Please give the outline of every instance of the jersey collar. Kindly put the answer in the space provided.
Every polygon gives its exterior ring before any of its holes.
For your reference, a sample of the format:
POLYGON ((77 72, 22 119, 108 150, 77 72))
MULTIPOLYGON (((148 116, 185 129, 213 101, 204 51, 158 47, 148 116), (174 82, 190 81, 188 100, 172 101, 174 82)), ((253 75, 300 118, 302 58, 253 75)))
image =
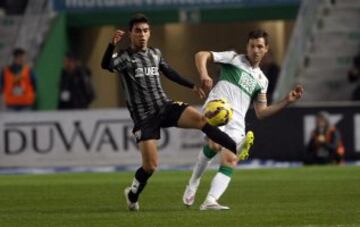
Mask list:
POLYGON ((144 54, 145 52, 146 54, 149 48, 148 47, 144 50, 138 50, 132 49, 130 46, 128 49, 128 52, 132 54, 139 53, 143 53, 144 54))

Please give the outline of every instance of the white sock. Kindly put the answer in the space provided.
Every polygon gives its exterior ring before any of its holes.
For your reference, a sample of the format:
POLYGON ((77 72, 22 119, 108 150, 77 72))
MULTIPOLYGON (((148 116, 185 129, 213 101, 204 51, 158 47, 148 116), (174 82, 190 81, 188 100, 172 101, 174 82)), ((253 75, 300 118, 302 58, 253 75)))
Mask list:
POLYGON ((189 186, 191 190, 196 191, 200 183, 201 177, 205 171, 207 167, 208 167, 212 160, 205 156, 204 152, 202 151, 200 151, 192 173, 192 175, 189 181, 189 186))
POLYGON ((236 148, 237 152, 240 152, 242 149, 246 139, 246 136, 242 138, 241 142, 237 144, 236 148))
POLYGON ((227 188, 232 178, 220 172, 217 172, 217 173, 213 179, 211 185, 209 192, 207 196, 206 200, 215 201, 213 200, 217 201, 220 198, 227 188))

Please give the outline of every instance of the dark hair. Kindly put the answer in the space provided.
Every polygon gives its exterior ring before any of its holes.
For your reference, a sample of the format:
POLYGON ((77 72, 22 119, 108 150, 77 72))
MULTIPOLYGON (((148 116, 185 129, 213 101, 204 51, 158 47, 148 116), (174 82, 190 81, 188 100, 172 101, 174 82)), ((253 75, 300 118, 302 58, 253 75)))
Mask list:
POLYGON ((255 30, 254 30, 249 33, 248 36, 247 42, 249 42, 250 39, 253 39, 264 38, 265 44, 266 45, 268 45, 268 33, 266 31, 259 29, 255 30))
POLYGON ((139 23, 145 23, 150 24, 150 23, 149 19, 143 14, 139 13, 133 16, 129 22, 128 27, 129 27, 129 31, 131 31, 134 25, 134 24, 139 23))
POLYGON ((26 52, 24 49, 20 48, 15 48, 13 51, 13 57, 16 57, 24 55, 26 52))

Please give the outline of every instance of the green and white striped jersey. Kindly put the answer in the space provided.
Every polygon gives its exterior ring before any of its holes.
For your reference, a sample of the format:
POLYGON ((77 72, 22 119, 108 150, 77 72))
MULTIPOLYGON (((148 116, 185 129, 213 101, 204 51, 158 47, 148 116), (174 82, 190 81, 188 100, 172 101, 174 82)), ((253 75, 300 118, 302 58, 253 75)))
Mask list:
POLYGON ((233 51, 227 51, 223 52, 211 52, 215 63, 221 63, 221 70, 219 80, 210 93, 205 104, 209 101, 214 99, 225 98, 230 102, 234 111, 233 116, 233 120, 229 122, 229 124, 225 126, 225 131, 229 131, 229 134, 235 139, 239 141, 240 131, 243 137, 245 130, 245 117, 252 100, 257 98, 257 95, 261 93, 266 94, 268 85, 268 80, 259 67, 253 68, 247 59, 245 55, 240 55, 233 51))
POLYGON ((250 99, 255 97, 257 94, 262 93, 266 94, 268 85, 268 80, 264 74, 259 67, 253 68, 250 64, 245 55, 238 54, 234 51, 227 51, 223 52, 212 52, 213 58, 215 63, 221 63, 221 72, 219 80, 224 80, 229 82, 239 87, 241 91, 248 95, 250 99))

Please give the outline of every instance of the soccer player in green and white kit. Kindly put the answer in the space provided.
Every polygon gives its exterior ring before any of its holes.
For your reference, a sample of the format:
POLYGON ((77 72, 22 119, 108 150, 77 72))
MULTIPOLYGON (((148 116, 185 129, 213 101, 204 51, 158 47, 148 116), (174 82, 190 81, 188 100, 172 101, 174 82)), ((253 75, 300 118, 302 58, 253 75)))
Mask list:
POLYGON ((206 198, 200 207, 200 210, 226 210, 230 207, 220 205, 217 201, 226 190, 230 182, 233 169, 239 160, 247 159, 249 149, 253 142, 254 138, 253 133, 249 131, 245 136, 245 116, 253 99, 256 116, 260 119, 270 116, 278 112, 290 104, 295 102, 300 99, 303 93, 303 87, 300 85, 295 86, 283 100, 268 107, 266 95, 268 84, 268 80, 259 67, 260 62, 268 50, 268 34, 264 31, 260 30, 256 30, 249 33, 247 44, 247 51, 246 55, 238 54, 234 51, 217 52, 203 51, 198 52, 195 56, 195 61, 197 69, 199 73, 203 89, 209 91, 212 88, 207 99, 204 105, 211 100, 223 98, 227 99, 230 103, 233 109, 233 119, 226 125, 219 128, 227 133, 237 144, 243 143, 244 150, 239 157, 209 139, 207 144, 203 148, 199 155, 192 174, 183 196, 183 203, 187 206, 191 206, 194 202, 196 192, 200 183, 200 178, 215 155, 220 152, 221 158, 220 168, 212 181, 210 189, 206 198), (207 71, 207 62, 221 63, 221 71, 219 81, 212 89, 213 82, 207 71))

